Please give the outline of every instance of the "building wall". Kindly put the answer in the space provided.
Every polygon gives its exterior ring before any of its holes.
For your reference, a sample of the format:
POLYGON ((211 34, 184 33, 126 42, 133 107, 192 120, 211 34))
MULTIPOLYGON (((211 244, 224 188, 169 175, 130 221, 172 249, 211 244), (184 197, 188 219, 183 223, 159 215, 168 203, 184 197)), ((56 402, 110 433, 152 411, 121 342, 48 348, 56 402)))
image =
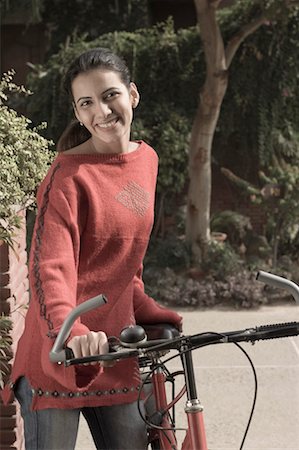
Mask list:
MULTIPOLYGON (((12 341, 8 355, 8 359, 12 364, 18 341, 24 329, 24 320, 29 299, 29 288, 27 263, 26 240, 25 217, 22 212, 23 225, 14 239, 14 249, 11 248, 6 244, 0 241, 0 313, 9 316, 12 321, 12 329, 11 333, 12 341)), ((23 425, 19 410, 18 402, 13 401, 5 407, 0 399, 0 427, 1 431, 0 446, 0 450, 6 450, 11 449, 20 450, 24 450, 23 429, 23 425)))

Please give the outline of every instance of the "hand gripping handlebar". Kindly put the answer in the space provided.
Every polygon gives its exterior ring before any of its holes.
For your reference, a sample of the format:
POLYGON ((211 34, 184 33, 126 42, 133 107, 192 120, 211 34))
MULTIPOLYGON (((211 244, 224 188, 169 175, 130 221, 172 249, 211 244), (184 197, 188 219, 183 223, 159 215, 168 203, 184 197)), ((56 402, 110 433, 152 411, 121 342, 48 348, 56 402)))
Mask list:
POLYGON ((66 359, 66 352, 64 348, 65 342, 69 336, 73 325, 76 319, 81 315, 91 310, 103 305, 107 303, 106 297, 102 294, 101 294, 82 303, 71 311, 71 312, 63 323, 61 328, 56 339, 52 349, 49 354, 50 361, 54 363, 63 363, 66 359))

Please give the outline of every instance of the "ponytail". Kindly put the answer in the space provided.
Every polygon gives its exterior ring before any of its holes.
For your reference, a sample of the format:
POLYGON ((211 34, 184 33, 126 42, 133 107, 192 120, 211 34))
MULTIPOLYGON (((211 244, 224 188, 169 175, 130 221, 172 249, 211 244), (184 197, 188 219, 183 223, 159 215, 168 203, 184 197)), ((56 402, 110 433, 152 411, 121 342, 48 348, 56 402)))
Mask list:
POLYGON ((72 120, 63 132, 59 139, 57 143, 56 150, 60 153, 75 147, 79 145, 88 140, 91 136, 90 132, 76 120, 72 120))

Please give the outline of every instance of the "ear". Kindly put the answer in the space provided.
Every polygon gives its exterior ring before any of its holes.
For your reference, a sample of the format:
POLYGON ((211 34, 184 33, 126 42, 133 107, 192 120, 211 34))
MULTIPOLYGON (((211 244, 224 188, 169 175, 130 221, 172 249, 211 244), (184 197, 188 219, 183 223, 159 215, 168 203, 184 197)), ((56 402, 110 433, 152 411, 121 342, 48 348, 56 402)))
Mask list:
POLYGON ((130 95, 131 99, 132 107, 135 108, 138 106, 140 98, 140 94, 139 93, 136 85, 134 84, 136 83, 131 82, 130 85, 130 95))

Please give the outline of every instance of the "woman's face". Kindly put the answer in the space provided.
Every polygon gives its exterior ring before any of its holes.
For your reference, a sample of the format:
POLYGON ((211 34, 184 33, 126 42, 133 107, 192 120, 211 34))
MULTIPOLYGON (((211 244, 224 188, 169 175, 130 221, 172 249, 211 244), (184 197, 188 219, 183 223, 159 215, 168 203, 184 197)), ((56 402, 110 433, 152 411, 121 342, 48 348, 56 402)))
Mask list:
POLYGON ((93 69, 87 72, 79 74, 73 81, 72 88, 75 114, 77 118, 88 130, 91 134, 93 143, 98 151, 126 151, 129 143, 132 118, 133 118, 133 112, 132 108, 136 107, 139 101, 139 94, 136 85, 131 82, 129 88, 124 84, 117 72, 105 69, 93 69))

